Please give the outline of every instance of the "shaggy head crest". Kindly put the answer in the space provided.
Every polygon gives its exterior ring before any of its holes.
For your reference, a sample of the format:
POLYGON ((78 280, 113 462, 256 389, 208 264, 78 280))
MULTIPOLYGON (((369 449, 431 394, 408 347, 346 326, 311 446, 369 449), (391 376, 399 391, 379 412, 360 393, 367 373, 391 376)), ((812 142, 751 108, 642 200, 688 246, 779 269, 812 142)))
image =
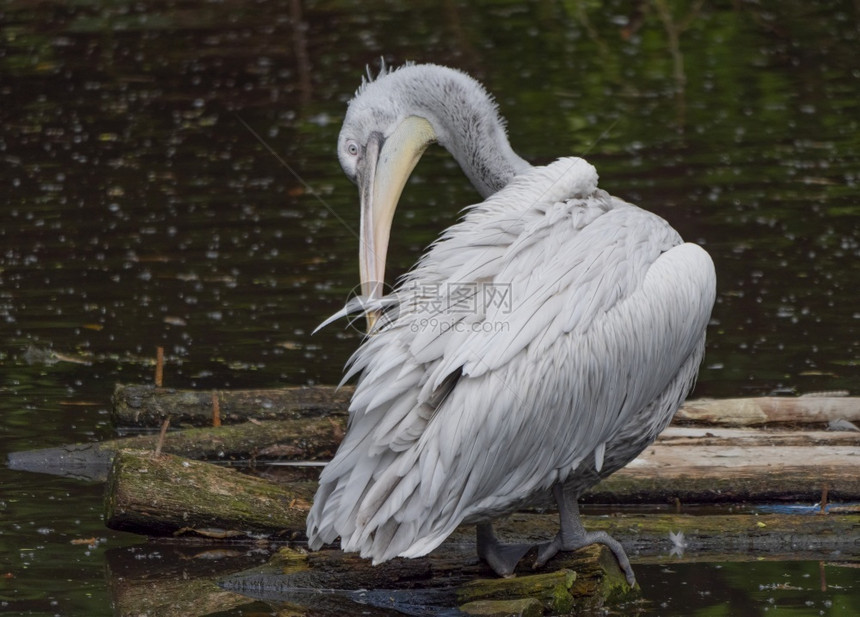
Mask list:
POLYGON ((370 65, 366 65, 366 75, 362 76, 361 83, 357 89, 354 96, 358 97, 365 91, 369 84, 401 68, 414 65, 414 61, 407 61, 400 67, 392 67, 387 64, 384 57, 381 55, 379 62, 380 67, 378 73, 374 76, 370 65))

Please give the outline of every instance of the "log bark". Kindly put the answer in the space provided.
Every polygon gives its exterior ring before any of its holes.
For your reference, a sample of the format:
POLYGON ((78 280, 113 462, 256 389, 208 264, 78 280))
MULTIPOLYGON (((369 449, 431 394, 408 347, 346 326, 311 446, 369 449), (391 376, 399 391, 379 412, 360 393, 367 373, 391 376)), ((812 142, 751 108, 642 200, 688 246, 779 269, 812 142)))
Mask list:
MULTIPOLYGON (((686 503, 703 503, 797 501, 816 502, 827 485, 832 500, 860 501, 860 475, 856 472, 860 457, 860 433, 820 431, 770 431, 751 429, 669 427, 657 441, 626 467, 591 489, 582 500, 587 503, 674 503, 676 499, 686 503)), ((246 424, 208 429, 191 429, 165 435, 162 451, 199 459, 218 461, 256 460, 259 467, 272 460, 315 461, 330 459, 344 433, 344 418, 330 418, 246 424)), ((105 479, 114 451, 120 448, 154 450, 157 436, 140 436, 106 442, 9 454, 9 466, 16 469, 105 479)))
POLYGON ((285 603, 310 609, 313 614, 352 614, 362 605, 414 614, 418 605, 426 612, 449 610, 457 606, 462 613, 473 615, 490 614, 567 614, 598 610, 608 604, 630 598, 635 592, 630 589, 611 552, 603 546, 593 545, 566 555, 543 572, 535 573, 526 568, 513 579, 499 579, 482 563, 477 561, 472 548, 466 549, 459 543, 448 542, 429 555, 415 559, 396 559, 374 566, 357 556, 330 549, 312 553, 290 548, 283 549, 265 566, 229 576, 220 582, 223 588, 271 602, 285 603))
MULTIPOLYGON (((331 459, 343 437, 346 421, 342 416, 328 419, 305 418, 207 428, 195 428, 167 433, 164 437, 161 451, 194 459, 224 462, 236 461, 257 462, 279 460, 317 461, 331 459)), ((159 439, 159 435, 140 435, 94 443, 72 444, 58 447, 17 452, 8 454, 8 466, 13 469, 97 481, 105 481, 115 453, 118 449, 147 450, 154 451, 159 439)))
POLYGON ((674 422, 707 425, 738 426, 759 426, 775 424, 784 424, 802 426, 823 424, 842 419, 854 422, 860 421, 860 397, 834 396, 802 396, 800 397, 768 397, 725 399, 703 399, 686 401, 674 418, 674 422))
POLYGON ((225 468, 168 454, 155 455, 149 451, 120 450, 116 452, 105 490, 105 523, 109 528, 155 536, 195 535, 216 539, 261 534, 290 538, 303 532, 315 486, 305 484, 296 484, 284 487, 225 468))
MULTIPOLYGON (((430 555, 419 559, 398 559, 373 567, 369 561, 330 548, 312 553, 299 549, 284 550, 276 562, 222 579, 218 590, 207 580, 194 585, 161 585, 160 593, 174 597, 171 605, 185 607, 190 593, 206 599, 210 606, 227 608, 242 604, 238 596, 221 593, 220 588, 271 602, 291 604, 294 614, 334 615, 351 613, 358 605, 378 607, 371 614, 385 615, 419 606, 446 608, 457 607, 468 615, 499 611, 522 615, 592 611, 629 597, 630 592, 613 556, 604 547, 592 546, 574 553, 560 553, 538 574, 529 570, 532 559, 527 556, 513 581, 493 579, 489 569, 474 556, 474 528, 464 525, 430 555)), ((155 535, 192 537, 219 544, 226 540, 268 538, 302 545, 304 525, 314 487, 303 485, 280 486, 213 465, 150 452, 118 451, 106 489, 105 521, 111 528, 155 535)), ((677 559, 706 561, 762 558, 825 559, 837 552, 845 559, 860 557, 860 513, 826 515, 740 514, 694 516, 679 514, 629 514, 618 516, 583 516, 583 523, 589 531, 605 530, 623 543, 635 562, 666 559, 671 550, 682 554, 677 559), (683 532, 683 540, 672 540, 669 534, 683 532)), ((556 514, 518 513, 498 522, 496 528, 501 541, 537 544, 555 535, 558 526, 556 514)), ((135 596, 132 590, 126 592, 126 601, 135 596)))
MULTIPOLYGON (((847 559, 860 557, 860 513, 822 514, 702 514, 624 513, 611 516, 582 515, 583 524, 588 531, 605 531, 620 541, 634 562, 650 562, 664 560, 672 554, 678 561, 734 561, 752 559, 807 560, 830 559, 836 551, 847 559), (670 533, 683 532, 685 546, 677 547, 670 538, 670 533)), ((512 515, 496 525, 499 538, 506 542, 544 542, 558 531, 557 515, 523 512, 512 515)), ((467 542, 474 531, 463 527, 450 538, 452 542, 467 542)), ((546 567, 558 566, 554 559, 546 567)))
MULTIPOLYGON (((860 433, 820 431, 770 431, 751 429, 669 427, 657 441, 626 467, 591 489, 582 500, 587 503, 673 503, 677 499, 685 503, 705 503, 791 501, 816 502, 827 485, 832 500, 860 501, 860 475, 856 472, 860 457, 860 433)), ((271 460, 316 461, 331 459, 344 433, 345 418, 307 419, 204 429, 191 429, 165 435, 162 451, 192 458, 217 461, 256 460, 260 466, 271 460)), ((140 436, 106 442, 9 454, 9 466, 16 469, 104 479, 115 451, 119 448, 154 450, 157 436, 140 436)))
MULTIPOLYGON (((274 537, 301 538, 315 487, 312 483, 295 483, 283 486, 217 466, 168 455, 154 456, 151 452, 119 451, 116 456, 106 488, 105 519, 109 527, 153 535, 193 535, 213 539, 224 539, 246 533, 274 537)), ((635 543, 636 553, 655 545, 669 549, 668 531, 686 531, 690 546, 702 551, 751 549, 796 550, 797 546, 818 550, 839 549, 860 552, 860 514, 850 512, 825 516, 749 515, 696 516, 656 514, 609 517, 586 517, 588 528, 606 530, 623 541, 635 543), (855 526, 844 528, 846 521, 855 526)), ((498 525, 499 537, 508 542, 543 542, 558 530, 555 514, 517 513, 498 525)), ((456 547, 472 543, 471 527, 455 533, 451 540, 456 547)))
POLYGON ((333 386, 308 386, 254 390, 215 390, 207 391, 160 388, 149 385, 128 385, 116 384, 113 395, 111 417, 116 427, 156 428, 169 416, 173 426, 213 426, 213 396, 217 401, 221 424, 234 424, 250 420, 285 420, 337 415, 345 416, 354 388, 350 385, 339 389, 333 386))
MULTIPOLYGON (((286 549, 266 567, 260 567, 261 545, 159 541, 107 551, 108 581, 116 614, 200 615, 223 611, 248 603, 249 596, 267 601, 290 615, 342 615, 346 614, 403 615, 392 610, 391 603, 430 599, 440 605, 444 599, 467 614, 544 615, 544 604, 536 598, 514 599, 506 590, 506 581, 491 580, 489 571, 475 561, 472 529, 463 527, 426 559, 393 561, 389 569, 373 567, 368 561, 330 549, 308 555, 300 548, 286 549), (285 576, 305 564, 315 576, 301 582, 312 586, 302 596, 285 576), (358 589, 374 584, 397 591, 394 595, 376 594, 378 607, 369 606, 358 589), (461 582, 444 597, 437 589, 448 584, 452 576, 461 582), (445 569, 434 564, 447 559, 449 576, 433 576, 445 569), (336 586, 344 590, 339 596, 323 590, 336 586), (220 579, 231 592, 216 584, 220 579)), ((622 540, 635 564, 761 560, 806 560, 831 559, 835 549, 847 560, 856 558, 860 552, 860 516, 713 515, 627 514, 619 516, 583 516, 587 530, 605 530, 622 540), (668 531, 685 533, 683 553, 669 556, 673 546, 668 531)), ((506 541, 543 541, 556 532, 555 516, 523 513, 502 521, 497 530, 506 541)), ((575 565, 558 557, 537 574, 551 576, 558 572, 576 572, 577 582, 587 580, 583 565, 575 565)), ((531 579, 527 561, 512 584, 531 579)))
POLYGON ((670 427, 635 460, 588 491, 582 500, 589 503, 672 503, 677 499, 684 503, 782 502, 793 501, 813 503, 819 499, 826 486, 832 500, 853 501, 860 499, 860 475, 857 470, 860 459, 860 433, 813 431, 772 432, 746 429, 714 429, 670 427))
MULTIPOLYGON (((203 425, 212 425, 212 395, 217 396, 223 423, 233 423, 252 418, 261 420, 279 418, 316 417, 331 415, 345 415, 354 387, 312 386, 274 389, 197 391, 136 385, 117 385, 114 392, 112 417, 116 426, 158 427, 166 416, 171 415, 171 423, 203 425)), ((803 426, 824 425, 831 421, 842 419, 860 422, 860 397, 822 396, 772 397, 723 399, 699 399, 685 402, 675 417, 675 424, 730 426, 754 426, 784 424, 803 426)))
MULTIPOLYGON (((369 561, 331 549, 310 553, 298 548, 285 548, 265 566, 229 576, 221 582, 222 587, 271 602, 288 603, 300 614, 329 615, 352 614, 358 605, 393 609, 409 614, 417 604, 428 609, 456 608, 468 614, 528 614, 539 603, 540 612, 581 614, 631 597, 613 556, 604 547, 594 545, 573 553, 561 553, 536 573, 529 568, 533 555, 526 555, 514 579, 497 579, 474 555, 474 529, 465 525, 428 556, 415 559, 396 559, 373 567, 369 561)), ((836 550, 844 560, 860 556, 860 515, 820 516, 782 515, 693 515, 651 514, 610 517, 583 516, 584 525, 590 530, 605 530, 622 542, 635 563, 756 560, 767 559, 830 559, 836 550), (683 540, 671 541, 669 533, 683 533, 683 540)), ((504 542, 542 543, 557 532, 556 516, 521 512, 498 523, 497 530, 504 542)))

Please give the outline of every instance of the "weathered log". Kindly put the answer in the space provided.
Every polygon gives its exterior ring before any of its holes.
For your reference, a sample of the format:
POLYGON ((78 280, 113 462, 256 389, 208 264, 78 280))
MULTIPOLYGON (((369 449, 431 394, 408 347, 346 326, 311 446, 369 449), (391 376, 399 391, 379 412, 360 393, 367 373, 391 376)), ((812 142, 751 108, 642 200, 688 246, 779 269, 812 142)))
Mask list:
MULTIPOLYGON (((464 587, 500 586, 504 591, 506 580, 494 581, 489 571, 474 560, 474 531, 465 526, 426 559, 395 561, 387 572, 359 558, 328 549, 306 556, 301 549, 287 550, 270 567, 229 575, 258 565, 259 546, 208 544, 156 541, 107 551, 108 581, 116 613, 125 615, 143 613, 173 616, 223 611, 243 602, 244 597, 216 586, 212 581, 227 578, 227 587, 275 605, 283 615, 342 615, 346 614, 401 615, 389 607, 404 608, 403 602, 440 604, 444 598, 468 614, 543 615, 545 606, 538 599, 504 600, 505 595, 480 600, 456 593, 464 587), (317 578, 303 581, 313 586, 302 594, 277 577, 291 571, 292 561, 301 566, 310 562, 317 578), (451 577, 433 578, 432 564, 447 557, 450 569, 464 582, 443 597, 437 587, 448 586, 451 577), (369 598, 379 606, 369 606, 366 596, 350 585, 378 584, 383 587, 369 598), (326 590, 335 587, 345 590, 338 595, 326 590), (194 594, 199 594, 199 603, 193 603, 194 594), (396 580, 387 580, 379 571, 396 580)), ((583 517, 588 530, 604 529, 622 540, 635 564, 747 560, 829 560, 836 549, 846 561, 860 556, 860 516, 713 515, 703 516, 658 514, 583 517), (679 548, 669 538, 669 531, 686 534, 679 548)), ((505 541, 542 541, 555 533, 557 524, 553 515, 517 514, 497 526, 505 541)), ((538 572, 544 576, 563 570, 576 572, 577 581, 587 580, 581 568, 558 557, 538 572)), ((528 557, 513 583, 529 579, 528 557)))
POLYGON ((674 419, 674 423, 732 426, 758 426, 774 424, 805 425, 826 424, 837 420, 860 421, 860 397, 834 396, 802 396, 800 397, 769 397, 722 399, 703 399, 686 401, 679 410, 674 419))
MULTIPOLYGON (((860 558, 860 513, 820 514, 710 514, 628 513, 609 516, 583 515, 583 525, 590 531, 605 531, 621 542, 634 562, 652 561, 673 554, 681 561, 732 561, 763 558, 794 559, 826 559, 837 551, 847 559, 860 558), (673 542, 669 535, 683 533, 683 543, 673 542)), ((499 537, 506 542, 531 543, 542 542, 556 533, 558 528, 557 516, 544 514, 523 512, 513 514, 496 525, 499 537)), ((474 531, 461 527, 450 539, 454 542, 466 542, 474 531)), ((559 567, 554 560, 547 567, 559 567)))
MULTIPOLYGON (((832 500, 860 500, 860 474, 856 473, 860 452, 860 434, 853 432, 807 431, 768 431, 749 429, 670 427, 659 436, 657 441, 629 465, 590 490, 584 497, 586 503, 672 503, 677 499, 685 503, 705 503, 791 501, 816 501, 826 485, 830 491, 832 500)), ((162 450, 192 458, 220 461, 256 460, 262 463, 269 460, 317 461, 331 458, 342 436, 345 420, 340 417, 327 419, 308 419, 190 430, 166 434, 162 450)), ((81 477, 88 474, 91 479, 103 479, 109 466, 112 452, 120 447, 155 450, 156 436, 141 436, 107 442, 9 454, 9 467, 42 472, 71 474, 81 477)))
MULTIPOLYGON (((214 461, 252 461, 293 460, 310 461, 330 459, 341 441, 345 427, 345 417, 335 417, 328 419, 305 418, 207 428, 196 428, 165 433, 161 451, 194 459, 214 461)), ((12 469, 99 481, 105 480, 115 452, 120 449, 155 450, 159 435, 140 435, 94 443, 77 444, 12 453, 8 454, 8 465, 12 469)))
POLYGON ((860 458, 860 433, 808 432, 769 432, 746 429, 713 429, 670 427, 635 460, 588 491, 582 501, 593 503, 671 503, 677 499, 684 503, 697 503, 817 501, 825 487, 830 491, 831 500, 860 501, 860 475, 856 471, 860 458))
MULTIPOLYGON (((411 560, 398 559, 375 567, 368 561, 330 549, 308 554, 300 550, 284 551, 273 569, 253 570, 230 576, 222 584, 226 589, 271 602, 292 604, 294 614, 344 614, 357 604, 377 606, 383 615, 388 608, 406 612, 410 606, 460 607, 463 612, 477 614, 498 609, 520 614, 536 613, 536 599, 542 611, 560 612, 590 610, 627 596, 628 590, 615 560, 605 548, 594 546, 575 553, 557 555, 542 571, 532 576, 526 559, 520 567, 516 581, 478 580, 492 575, 474 556, 474 529, 464 525, 428 557, 411 560)), ((237 536, 268 537, 301 541, 312 487, 295 485, 285 488, 214 465, 144 452, 121 451, 116 455, 106 495, 106 520, 109 527, 153 534, 191 535, 216 542, 237 536)), ((724 515, 632 514, 617 516, 584 516, 584 525, 590 530, 605 530, 621 541, 635 561, 647 561, 650 554, 664 560, 670 551, 685 554, 684 559, 725 559, 775 557, 823 559, 837 551, 847 560, 860 556, 860 514, 819 515, 724 515), (672 541, 670 533, 684 533, 672 541)), ((553 536, 557 529, 556 514, 518 513, 498 523, 497 530, 502 541, 538 544, 553 536)), ((160 587, 161 593, 187 599, 189 590, 224 608, 239 601, 235 596, 221 595, 205 580, 192 589, 185 585, 160 587)))
POLYGON ((632 598, 635 592, 628 585, 612 552, 602 545, 591 545, 577 551, 561 555, 549 568, 550 572, 519 577, 512 580, 495 578, 471 581, 460 586, 457 595, 461 610, 471 615, 476 603, 491 601, 495 603, 521 599, 538 599, 545 610, 555 614, 579 614, 585 611, 595 612, 604 607, 608 602, 615 603, 632 598))
MULTIPOLYGON (((156 427, 170 414, 172 423, 206 425, 212 424, 212 395, 217 396, 223 423, 241 422, 249 418, 264 419, 345 415, 353 387, 314 386, 271 389, 198 391, 135 385, 117 385, 114 392, 112 418, 117 426, 156 427)), ((770 424, 819 425, 841 419, 860 422, 860 397, 824 396, 774 397, 692 400, 685 402, 675 417, 675 423, 700 425, 755 426, 770 424)))
MULTIPOLYGON (((530 570, 531 556, 524 558, 514 579, 497 579, 474 555, 474 529, 465 525, 428 556, 416 559, 396 559, 373 567, 368 560, 329 549, 309 554, 300 549, 287 548, 265 566, 227 577, 222 583, 225 588, 271 602, 291 604, 299 615, 303 608, 319 615, 351 614, 358 604, 394 609, 410 615, 419 606, 429 610, 457 606, 468 614, 496 614, 497 609, 513 614, 582 611, 630 597, 614 557, 602 546, 592 546, 574 553, 560 553, 538 572, 530 570)), ((701 516, 664 514, 609 516, 584 516, 584 525, 590 530, 606 530, 623 543, 634 562, 660 562, 768 559, 827 559, 837 550, 844 560, 860 557, 860 515, 819 516, 730 514, 701 516)), ((537 543, 552 537, 558 529, 555 515, 520 513, 501 521, 496 527, 503 541, 537 543)))
POLYGON ((171 535, 194 534, 220 538, 243 535, 267 534, 289 538, 304 531, 306 517, 315 486, 297 483, 284 487, 222 467, 167 454, 155 455, 149 451, 120 450, 116 452, 105 490, 105 523, 109 528, 151 535, 171 535))
POLYGON ((298 419, 312 417, 345 415, 354 388, 350 386, 338 388, 331 386, 309 386, 254 390, 212 390, 208 391, 161 388, 149 385, 127 385, 117 384, 113 392, 111 417, 116 426, 150 428, 158 427, 168 415, 173 426, 213 426, 213 397, 217 402, 221 424, 234 424, 252 419, 259 420, 277 420, 298 419))
MULTIPOLYGON (((157 457, 151 452, 121 451, 116 456, 106 490, 106 524, 112 528, 129 530, 152 536, 186 533, 218 538, 231 536, 239 532, 271 536, 287 534, 299 538, 304 528, 304 517, 315 488, 314 483, 293 483, 284 487, 213 465, 188 461, 168 455, 157 457)), ((602 503, 678 502, 683 503, 754 501, 773 501, 801 496, 812 502, 827 482, 831 498, 856 499, 860 492, 857 475, 849 469, 838 470, 810 461, 809 469, 771 467, 767 462, 754 473, 747 470, 726 475, 726 471, 693 469, 697 475, 666 463, 662 468, 646 470, 627 469, 617 473, 594 488, 582 501, 602 503)), ((512 532, 517 538, 530 530, 538 533, 534 541, 551 537, 555 523, 554 517, 517 514, 510 521, 525 521, 512 532)), ((706 541, 696 540, 705 549, 730 549, 724 530, 741 519, 734 517, 717 523, 720 532, 712 534, 719 544, 712 547, 706 541)), ((655 526, 664 541, 670 529, 653 517, 638 520, 634 529, 637 533, 655 526)), ((703 447, 693 447, 680 458, 688 459, 702 454, 703 447)), ((793 539, 798 534, 775 528, 776 538, 793 539)), ((817 533, 797 545, 808 547, 818 546, 817 533)), ((752 545, 752 540, 740 531, 742 545, 752 545)), ((608 529, 614 535, 625 537, 624 529, 608 529)), ((645 543, 652 543, 656 537, 645 535, 645 543)))
POLYGON ((289 548, 282 550, 265 566, 229 576, 221 582, 222 587, 271 602, 286 602, 311 609, 316 614, 349 614, 361 605, 395 609, 410 615, 417 608, 441 610, 459 607, 460 611, 470 615, 494 614, 501 610, 511 614, 566 614, 602 608, 607 602, 615 602, 631 597, 632 592, 612 553, 603 546, 593 545, 554 560, 553 565, 538 573, 531 572, 525 564, 516 578, 499 579, 482 563, 475 558, 474 551, 458 542, 448 542, 428 556, 416 559, 397 559, 374 566, 366 560, 334 550, 309 553, 289 548))
MULTIPOLYGON (((287 537, 302 537, 304 518, 313 495, 314 483, 293 483, 283 486, 225 468, 168 455, 155 456, 151 452, 119 451, 116 456, 106 488, 106 521, 109 527, 153 535, 193 534, 219 539, 240 533, 287 537)), ((688 543, 700 550, 738 550, 744 548, 761 548, 772 544, 778 550, 787 546, 833 549, 836 543, 854 542, 860 552, 860 525, 851 531, 834 529, 844 521, 860 522, 860 514, 844 513, 819 517, 778 515, 744 516, 627 515, 618 517, 588 517, 590 529, 603 529, 627 542, 634 542, 637 553, 650 545, 666 545, 669 531, 689 531, 688 543)), ((498 525, 498 534, 504 541, 537 542, 545 540, 556 531, 557 523, 553 514, 517 513, 498 525)), ((454 535, 452 541, 458 545, 472 542, 469 536, 454 535)))

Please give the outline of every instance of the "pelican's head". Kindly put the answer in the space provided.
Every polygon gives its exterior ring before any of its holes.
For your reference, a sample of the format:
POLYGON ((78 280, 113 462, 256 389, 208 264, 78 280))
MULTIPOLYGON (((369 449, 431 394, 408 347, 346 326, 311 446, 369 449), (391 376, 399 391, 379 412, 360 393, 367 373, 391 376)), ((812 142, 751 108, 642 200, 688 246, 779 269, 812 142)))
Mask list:
MULTIPOLYGON (((362 295, 370 299, 381 298, 387 250, 393 214, 406 181, 428 145, 436 141, 452 154, 480 194, 486 198, 504 187, 517 174, 531 166, 514 153, 509 144, 502 119, 494 102, 482 85, 461 71, 432 64, 408 64, 395 70, 383 69, 375 79, 364 81, 349 105, 338 142, 338 157, 345 172, 359 187, 361 205, 360 256, 362 295)), ((371 326, 375 316, 368 314, 368 321, 371 326)))
MULTIPOLYGON (((410 105, 400 86, 401 80, 391 78, 401 71, 390 72, 384 72, 376 80, 364 83, 350 104, 338 140, 338 158, 345 173, 358 186, 360 197, 360 253, 359 258, 362 295, 370 300, 382 297, 386 259, 393 216, 403 189, 412 171, 428 145, 438 139, 430 120, 410 105)), ((367 312, 368 330, 372 327, 378 314, 367 312)))

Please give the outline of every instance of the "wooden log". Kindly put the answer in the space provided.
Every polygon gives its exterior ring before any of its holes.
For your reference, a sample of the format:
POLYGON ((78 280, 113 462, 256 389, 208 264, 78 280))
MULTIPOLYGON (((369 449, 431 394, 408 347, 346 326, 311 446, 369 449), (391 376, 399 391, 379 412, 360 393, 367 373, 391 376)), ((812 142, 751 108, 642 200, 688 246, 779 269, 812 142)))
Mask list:
POLYGON ((613 555, 604 546, 594 545, 566 555, 542 572, 533 573, 525 563, 515 579, 499 579, 481 562, 476 560, 473 549, 456 542, 448 542, 429 555, 415 559, 396 559, 374 566, 367 560, 334 549, 310 553, 290 548, 283 549, 265 566, 229 576, 220 582, 223 588, 269 601, 286 602, 312 610, 314 614, 351 614, 361 605, 395 609, 411 615, 418 605, 426 612, 459 610, 469 615, 506 614, 567 614, 598 610, 608 603, 628 599, 635 593, 628 585, 613 555))
POLYGON ((860 475, 857 470, 860 459, 860 433, 810 432, 772 433, 758 430, 670 427, 635 460, 588 491, 582 499, 587 503, 673 503, 676 499, 683 503, 783 502, 792 501, 815 503, 826 486, 835 500, 848 501, 860 500, 860 475))
MULTIPOLYGON (((649 557, 665 558, 674 553, 681 561, 733 561, 749 559, 811 560, 831 558, 835 551, 847 559, 860 558, 860 513, 844 513, 823 515, 809 514, 730 514, 621 513, 611 516, 583 515, 583 525, 590 531, 605 531, 621 542, 634 562, 649 561, 649 557), (677 546, 669 535, 683 533, 684 546, 677 546)), ((498 536, 505 542, 532 543, 543 542, 554 535, 558 528, 557 515, 522 512, 513 514, 496 525, 498 536)), ((451 537, 450 542, 468 542, 474 531, 462 527, 451 537)), ((559 567, 564 554, 559 555, 545 567, 559 567)))
MULTIPOLYGON (((247 418, 265 419, 345 415, 354 387, 312 386, 274 389, 197 391, 136 385, 117 385, 114 390, 112 418, 117 426, 158 427, 168 414, 175 424, 212 425, 212 394, 216 395, 220 403, 222 423, 244 422, 247 418)), ((808 396, 804 397, 773 397, 693 400, 685 402, 673 421, 678 424, 737 426, 756 426, 776 424, 809 425, 824 425, 835 420, 860 421, 860 397, 834 396, 808 396)))
POLYGON ((468 613, 476 602, 538 599, 545 610, 554 614, 579 614, 583 612, 596 613, 609 602, 614 603, 630 599, 635 592, 628 585, 614 555, 604 545, 591 545, 574 552, 564 554, 548 567, 549 573, 521 576, 513 580, 496 578, 471 581, 459 587, 457 594, 461 609, 468 613))
POLYGON ((234 424, 252 419, 259 420, 282 420, 326 416, 344 416, 354 389, 351 385, 339 389, 332 386, 309 386, 254 390, 214 390, 208 391, 161 388, 149 385, 128 385, 116 384, 112 398, 111 418, 116 426, 124 427, 153 428, 161 425, 164 419, 169 416, 173 426, 213 426, 213 396, 218 403, 218 415, 222 424, 234 424))
MULTIPOLYGON (((245 571, 222 580, 220 588, 272 602, 290 603, 294 614, 336 615, 350 613, 359 605, 404 611, 414 606, 445 608, 457 607, 467 614, 491 614, 496 610, 519 614, 536 613, 535 599, 543 610, 558 613, 593 611, 630 595, 614 557, 604 547, 592 546, 575 553, 560 553, 538 573, 529 572, 530 556, 521 564, 516 581, 482 580, 492 575, 474 556, 474 528, 464 525, 428 557, 413 560, 399 559, 376 566, 356 556, 329 549, 312 553, 294 549, 283 552, 274 569, 245 571)), ((311 487, 284 488, 222 468, 167 455, 122 451, 117 454, 107 490, 105 518, 109 527, 153 534, 187 535, 216 542, 237 536, 269 537, 301 540, 311 487)), ((636 562, 658 555, 664 562, 668 553, 679 548, 685 560, 702 560, 774 557, 798 559, 824 559, 838 551, 843 559, 860 558, 860 513, 821 516, 807 515, 724 515, 632 514, 617 516, 584 516, 584 525, 590 530, 605 530, 621 541, 636 562), (683 533, 683 541, 672 540, 669 533, 683 533)), ((557 530, 556 514, 518 513, 500 522, 496 528, 502 541, 537 544, 551 538, 557 530)), ((205 580, 196 586, 164 584, 159 591, 175 600, 170 605, 183 606, 189 590, 223 611, 240 602, 234 595, 223 595, 205 580)))
POLYGON ((760 426, 774 424, 804 425, 824 424, 841 419, 853 422, 860 421, 860 397, 834 396, 802 396, 800 397, 768 397, 725 399, 704 399, 685 401, 672 422, 708 425, 737 426, 760 426))
MULTIPOLYGON (((248 423, 212 428, 197 428, 165 433, 161 451, 195 459, 214 461, 249 461, 296 460, 307 461, 326 460, 332 457, 343 436, 346 421, 342 416, 328 419, 305 418, 257 423, 248 423)), ((118 449, 155 450, 159 435, 140 435, 95 443, 77 444, 12 453, 8 454, 8 465, 12 469, 99 481, 105 481, 115 453, 118 449)))
MULTIPOLYGON (((529 569, 533 554, 522 560, 515 579, 497 579, 474 555, 474 528, 465 525, 428 556, 416 559, 396 559, 373 567, 369 561, 331 549, 310 553, 298 548, 285 548, 265 566, 229 576, 221 582, 222 587, 271 602, 289 603, 298 614, 330 615, 353 614, 358 605, 394 609, 410 615, 419 604, 427 613, 457 607, 468 614, 542 614, 546 611, 565 614, 591 611, 631 597, 613 556, 604 547, 595 545, 573 553, 560 553, 538 572, 529 569)), ((633 514, 614 517, 583 516, 587 530, 605 530, 621 541, 635 562, 723 561, 773 559, 828 560, 837 550, 843 559, 860 558, 860 515, 821 516, 728 514, 720 515, 633 514), (684 534, 673 543, 669 533, 684 534)), ((541 543, 557 533, 556 515, 518 513, 500 522, 496 528, 504 542, 541 543)))
POLYGON ((543 604, 536 598, 521 598, 510 600, 481 600, 473 601, 460 605, 459 610, 463 614, 476 617, 541 617, 545 613, 543 604))
MULTIPOLYGON (((219 539, 233 536, 235 532, 277 536, 302 537, 304 519, 315 489, 312 483, 297 483, 281 486, 228 469, 169 455, 154 456, 151 452, 121 451, 116 455, 106 490, 106 521, 109 527, 153 535, 174 535, 178 532, 219 539)), ((587 517, 589 528, 605 530, 627 542, 637 542, 636 552, 655 544, 667 547, 669 531, 689 531, 688 541, 699 550, 737 550, 743 548, 761 549, 772 545, 777 550, 799 546, 824 550, 842 549, 860 551, 860 514, 847 512, 838 515, 818 516, 782 515, 742 516, 628 515, 616 517, 587 517), (839 528, 846 521, 854 521, 854 529, 839 528)), ((554 514, 519 513, 509 517, 497 527, 503 541, 537 543, 551 537, 558 528, 554 514)), ((451 541, 458 546, 472 543, 470 528, 464 536, 453 535, 451 541)))
MULTIPOLYGON (((390 607, 392 603, 429 599, 450 579, 432 577, 432 571, 420 560, 397 560, 387 575, 397 577, 394 583, 382 577, 373 581, 396 588, 394 595, 386 595, 387 587, 372 597, 380 607, 369 606, 361 593, 347 587, 347 582, 366 583, 377 569, 364 560, 328 549, 308 556, 300 548, 284 550, 274 574, 291 573, 291 559, 301 564, 311 558, 317 577, 303 597, 287 585, 253 576, 257 571, 235 572, 259 566, 260 545, 183 543, 154 540, 143 545, 107 550, 108 580, 115 613, 124 615, 148 613, 170 617, 224 612, 249 602, 248 595, 276 605, 283 615, 342 615, 347 614, 398 615, 390 607), (334 587, 333 581, 346 590, 338 596, 324 589, 334 587), (235 578, 227 591, 213 581, 235 578)), ((747 515, 699 516, 662 514, 650 515, 635 514, 618 516, 584 516, 585 526, 591 530, 604 529, 622 540, 636 564, 754 560, 829 560, 837 549, 845 561, 860 557, 860 517, 823 516, 747 515), (667 532, 685 532, 684 549, 680 554, 668 555, 674 546, 667 532)), ((471 600, 456 593, 465 586, 481 587, 481 579, 504 586, 505 581, 494 581, 483 567, 474 560, 473 529, 462 528, 428 560, 443 559, 444 551, 459 551, 460 556, 449 554, 451 570, 458 568, 463 572, 463 583, 448 595, 450 608, 460 602, 459 610, 468 614, 544 615, 544 606, 538 599, 504 600, 505 596, 471 600)), ((556 532, 554 516, 518 514, 499 524, 499 531, 506 541, 542 541, 556 532)), ((584 579, 574 565, 556 558, 538 574, 552 574, 561 570, 576 572, 579 581, 584 579)), ((514 581, 530 578, 527 561, 514 581)))
MULTIPOLYGON (((845 501, 860 500, 860 475, 856 471, 860 455, 860 433, 821 431, 767 431, 752 429, 669 427, 656 442, 626 467, 591 489, 584 497, 586 503, 672 503, 677 499, 685 503, 705 503, 789 501, 815 502, 827 485, 833 499, 845 501)), ((194 429, 166 434, 162 450, 191 458, 220 461, 256 460, 261 463, 270 460, 315 461, 330 459, 336 449, 345 428, 345 418, 337 417, 247 424, 207 429, 194 429)), ((16 469, 103 479, 110 464, 112 452, 121 447, 155 450, 156 436, 139 436, 95 444, 89 444, 9 454, 9 466, 16 469)))
POLYGON ((109 528, 151 535, 172 535, 193 534, 221 538, 239 535, 267 534, 289 538, 304 531, 305 519, 315 487, 307 484, 296 484, 284 487, 225 468, 168 454, 156 456, 150 451, 121 450, 116 452, 105 490, 105 523, 109 528))
MULTIPOLYGON (((860 434, 853 432, 808 431, 784 431, 776 432, 748 429, 670 427, 659 436, 657 442, 627 466, 591 489, 582 500, 587 503, 673 503, 677 499, 684 503, 706 503, 790 501, 816 502, 825 486, 831 491, 831 500, 860 501, 860 475, 856 471, 860 455, 860 434)), ((257 460, 261 465, 270 460, 317 461, 332 457, 343 434, 345 418, 330 418, 246 424, 208 429, 191 429, 165 435, 162 451, 205 460, 257 460)), ((106 442, 9 454, 9 466, 18 469, 105 479, 113 451, 123 447, 154 450, 157 436, 140 436, 106 442)))

